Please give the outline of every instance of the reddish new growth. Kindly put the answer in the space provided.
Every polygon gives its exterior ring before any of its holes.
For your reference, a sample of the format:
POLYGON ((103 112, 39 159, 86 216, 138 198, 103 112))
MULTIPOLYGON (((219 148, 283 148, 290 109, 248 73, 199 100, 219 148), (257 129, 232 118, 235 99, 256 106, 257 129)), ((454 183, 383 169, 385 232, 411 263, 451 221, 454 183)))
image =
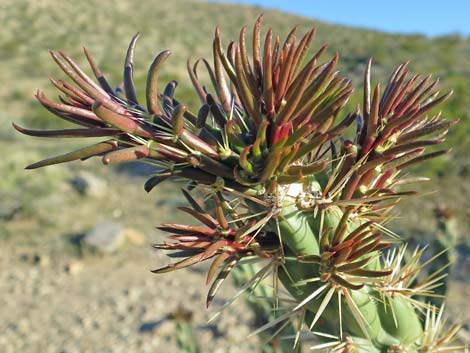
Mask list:
POLYGON ((215 217, 201 207, 187 192, 182 190, 192 207, 180 207, 179 209, 189 214, 204 225, 194 225, 165 223, 157 228, 173 234, 168 237, 174 242, 166 242, 152 245, 154 248, 166 250, 180 250, 168 255, 172 257, 184 257, 184 259, 152 271, 156 273, 163 273, 190 266, 209 259, 213 259, 207 275, 206 283, 211 283, 218 270, 218 274, 212 285, 207 296, 207 306, 211 302, 217 290, 233 268, 243 257, 252 256, 258 256, 264 258, 270 258, 279 250, 279 242, 273 233, 262 231, 258 220, 253 219, 246 221, 239 220, 232 224, 226 219, 222 205, 221 194, 213 197, 215 217))

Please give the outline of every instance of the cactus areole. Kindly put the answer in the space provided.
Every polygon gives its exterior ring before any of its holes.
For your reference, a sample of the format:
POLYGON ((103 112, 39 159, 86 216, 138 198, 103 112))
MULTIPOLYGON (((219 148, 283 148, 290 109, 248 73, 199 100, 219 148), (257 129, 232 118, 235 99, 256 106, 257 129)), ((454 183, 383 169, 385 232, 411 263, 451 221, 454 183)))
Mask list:
POLYGON ((434 149, 457 120, 445 120, 435 108, 452 95, 437 91, 438 80, 409 73, 406 63, 398 66, 384 86, 371 85, 371 59, 366 66, 361 103, 353 112, 343 112, 353 90, 351 82, 335 69, 339 55, 324 59, 326 46, 311 50, 315 28, 298 37, 296 26, 283 42, 270 29, 261 37, 261 16, 254 24, 251 43, 246 42, 246 27, 242 28, 238 41, 230 41, 227 47, 223 45, 219 27, 215 31, 212 60, 200 59, 187 62, 189 77, 200 100, 200 106, 189 109, 175 94, 176 80, 161 86, 158 77, 171 52, 163 51, 156 56, 149 69, 145 103, 139 103, 133 81, 133 56, 139 34, 132 39, 125 58, 123 84, 114 90, 88 51, 84 51, 96 79, 90 78, 65 52, 51 52, 52 57, 69 79, 50 81, 61 93, 60 101, 51 100, 40 90, 35 97, 53 114, 79 126, 72 129, 47 131, 27 129, 14 124, 16 130, 31 136, 62 138, 103 137, 101 142, 34 163, 28 169, 99 156, 105 164, 144 159, 157 166, 156 173, 144 184, 147 192, 167 179, 188 180, 188 188, 183 190, 189 206, 179 208, 196 220, 191 224, 164 223, 158 228, 170 233, 169 240, 153 247, 169 251, 180 259, 152 272, 164 273, 209 260, 207 306, 211 303, 219 287, 235 268, 256 262, 259 269, 241 289, 249 289, 272 279, 272 294, 276 319, 258 330, 286 322, 301 322, 297 329, 317 333, 319 346, 338 352, 440 352, 451 340, 458 329, 436 332, 441 316, 426 300, 440 280, 439 272, 417 282, 421 251, 414 251, 409 264, 403 261, 405 248, 395 234, 385 227, 391 209, 402 199, 416 194, 401 186, 421 180, 403 172, 409 167, 448 152, 434 149), (200 82, 197 69, 207 71, 210 82, 200 82), (280 300, 281 283, 292 299, 280 300), (205 203, 198 202, 194 192, 204 196, 205 203))

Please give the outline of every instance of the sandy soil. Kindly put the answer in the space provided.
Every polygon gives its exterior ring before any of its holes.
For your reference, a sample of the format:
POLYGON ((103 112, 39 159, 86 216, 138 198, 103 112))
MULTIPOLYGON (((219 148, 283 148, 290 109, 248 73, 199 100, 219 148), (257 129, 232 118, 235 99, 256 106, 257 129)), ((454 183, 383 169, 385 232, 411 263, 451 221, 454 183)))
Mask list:
MULTIPOLYGON (((177 352, 174 334, 176 323, 167 317, 181 307, 192 311, 195 334, 205 352, 250 352, 257 343, 255 338, 247 340, 252 317, 241 299, 231 310, 211 324, 207 322, 212 313, 204 308, 205 287, 202 272, 187 270, 178 274, 154 275, 148 271, 162 258, 143 247, 127 249, 118 254, 97 258, 72 259, 65 256, 48 259, 48 254, 40 254, 39 264, 33 257, 38 255, 29 249, 2 247, 0 251, 0 313, 0 353, 46 353, 177 352)), ((219 304, 230 295, 231 289, 229 283, 219 298, 219 304)))

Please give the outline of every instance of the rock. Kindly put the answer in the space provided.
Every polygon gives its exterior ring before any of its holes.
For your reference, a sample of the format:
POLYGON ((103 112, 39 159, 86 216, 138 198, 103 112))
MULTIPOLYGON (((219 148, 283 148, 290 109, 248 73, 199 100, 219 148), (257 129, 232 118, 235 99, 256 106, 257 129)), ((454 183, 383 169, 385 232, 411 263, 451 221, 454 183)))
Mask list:
POLYGON ((83 264, 80 262, 76 261, 68 264, 64 268, 67 273, 71 275, 75 275, 82 271, 83 267, 83 264))
POLYGON ((21 262, 25 262, 25 263, 30 261, 30 255, 26 253, 24 253, 19 256, 21 257, 19 257, 21 262))
POLYGON ((90 196, 99 198, 104 196, 106 192, 107 188, 107 184, 104 180, 89 172, 81 171, 71 180, 71 184, 78 193, 84 196, 90 196))
POLYGON ((127 241, 134 245, 140 246, 142 245, 146 242, 146 238, 144 234, 132 228, 126 228, 125 232, 127 241))
POLYGON ((125 229, 122 224, 109 221, 107 221, 98 224, 84 236, 83 240, 83 244, 89 247, 102 253, 111 253, 117 250, 121 246, 122 246, 126 238, 125 229))
POLYGON ((117 208, 118 209, 114 209, 112 212, 113 217, 116 218, 116 219, 121 217, 123 213, 122 210, 117 208))
POLYGON ((20 261, 33 265, 34 265, 42 267, 46 267, 50 265, 50 258, 48 255, 44 254, 37 254, 39 253, 31 254, 24 253, 20 255, 20 261))
POLYGON ((36 254, 33 257, 33 262, 34 264, 39 266, 44 267, 48 266, 50 263, 50 259, 47 255, 43 254, 42 255, 36 254))
POLYGON ((11 199, 2 195, 1 194, 0 199, 2 199, 2 202, 0 202, 0 220, 8 221, 11 220, 17 215, 21 212, 23 207, 20 201, 11 199))
POLYGON ((122 293, 124 297, 128 299, 128 301, 133 302, 137 301, 141 294, 141 290, 138 288, 126 288, 122 293))

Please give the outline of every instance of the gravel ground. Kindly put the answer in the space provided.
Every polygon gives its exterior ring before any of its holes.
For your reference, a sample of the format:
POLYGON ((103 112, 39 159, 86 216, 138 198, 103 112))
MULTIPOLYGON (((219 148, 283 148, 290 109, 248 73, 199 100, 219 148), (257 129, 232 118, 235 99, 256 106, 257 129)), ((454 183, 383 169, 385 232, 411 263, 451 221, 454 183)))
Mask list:
MULTIPOLYGON (((2 246, 0 252, 0 313, 0 353, 59 353, 178 352, 174 335, 175 323, 166 317, 181 307, 192 311, 194 315, 195 334, 205 352, 256 352, 257 339, 246 339, 253 318, 241 300, 234 307, 236 312, 226 312, 212 324, 207 323, 211 313, 204 309, 204 295, 206 291, 202 273, 191 270, 181 272, 176 276, 172 274, 158 275, 151 274, 148 270, 159 261, 158 256, 143 248, 128 249, 116 255, 71 260, 65 256, 48 260, 46 254, 41 254, 39 263, 34 264, 34 254, 18 249, 6 248, 2 246)), ((219 301, 228 297, 232 289, 229 285, 223 288, 219 301)))
POLYGON ((53 191, 39 197, 32 198, 28 207, 11 218, 0 220, 0 353, 105 353, 178 352, 175 335, 176 323, 167 317, 181 308, 192 312, 194 332, 204 353, 257 352, 258 341, 256 337, 247 339, 254 320, 242 298, 213 322, 207 323, 214 313, 235 291, 229 280, 222 286, 211 310, 205 310, 205 274, 208 264, 167 274, 155 275, 149 271, 165 264, 170 260, 162 253, 153 252, 149 244, 162 241, 164 235, 155 230, 155 226, 164 221, 181 221, 181 214, 174 211, 182 196, 178 189, 169 184, 161 186, 156 193, 146 194, 142 189, 143 179, 130 179, 125 173, 97 173, 105 189, 104 195, 81 195, 66 179, 53 191), (144 240, 138 245, 129 241, 115 253, 103 255, 80 251, 77 240, 99 223, 108 220, 121 223, 137 232, 144 240))
MULTIPOLYGON (((181 201, 175 188, 160 187, 156 194, 146 195, 141 188, 142 183, 117 174, 110 174, 105 196, 89 196, 85 199, 74 191, 69 184, 62 184, 58 191, 32 200, 29 209, 0 225, 0 353, 132 353, 155 352, 177 353, 175 322, 167 317, 182 307, 193 312, 193 327, 203 353, 259 353, 259 343, 256 337, 246 339, 253 328, 254 317, 241 298, 213 322, 207 323, 214 311, 207 311, 204 304, 207 288, 204 283, 208 264, 167 274, 155 275, 148 271, 166 263, 168 259, 161 253, 154 253, 147 244, 161 241, 161 235, 153 228, 162 221, 179 221, 174 209, 181 201), (146 241, 139 245, 128 243, 116 253, 105 255, 81 254, 72 240, 78 235, 82 235, 104 219, 113 219, 141 232, 146 241)), ((452 279, 446 312, 452 321, 465 324, 459 335, 460 342, 470 343, 470 309, 469 305, 470 287, 468 260, 463 260, 458 275, 452 279)), ((213 305, 216 309, 236 292, 228 280, 222 287, 213 305)))
MULTIPOLYGON (((256 338, 247 339, 253 319, 243 300, 239 301, 214 322, 207 323, 212 313, 204 309, 204 296, 207 289, 204 285, 204 271, 185 270, 163 275, 154 275, 148 271, 153 266, 164 262, 163 255, 153 253, 145 247, 129 246, 118 254, 77 258, 34 253, 31 249, 13 248, 7 244, 0 249, 0 306, 1 310, 0 331, 0 353, 69 353, 178 352, 174 335, 175 323, 167 317, 181 307, 192 311, 195 333, 204 353, 257 352, 259 348, 256 338)), ((448 313, 452 319, 464 323, 470 322, 470 315, 467 300, 470 295, 469 282, 453 281, 449 298, 448 313)), ((227 282, 223 287, 216 305, 227 299, 234 290, 227 282)), ((460 333, 460 340, 470 342, 468 323, 460 333)))

